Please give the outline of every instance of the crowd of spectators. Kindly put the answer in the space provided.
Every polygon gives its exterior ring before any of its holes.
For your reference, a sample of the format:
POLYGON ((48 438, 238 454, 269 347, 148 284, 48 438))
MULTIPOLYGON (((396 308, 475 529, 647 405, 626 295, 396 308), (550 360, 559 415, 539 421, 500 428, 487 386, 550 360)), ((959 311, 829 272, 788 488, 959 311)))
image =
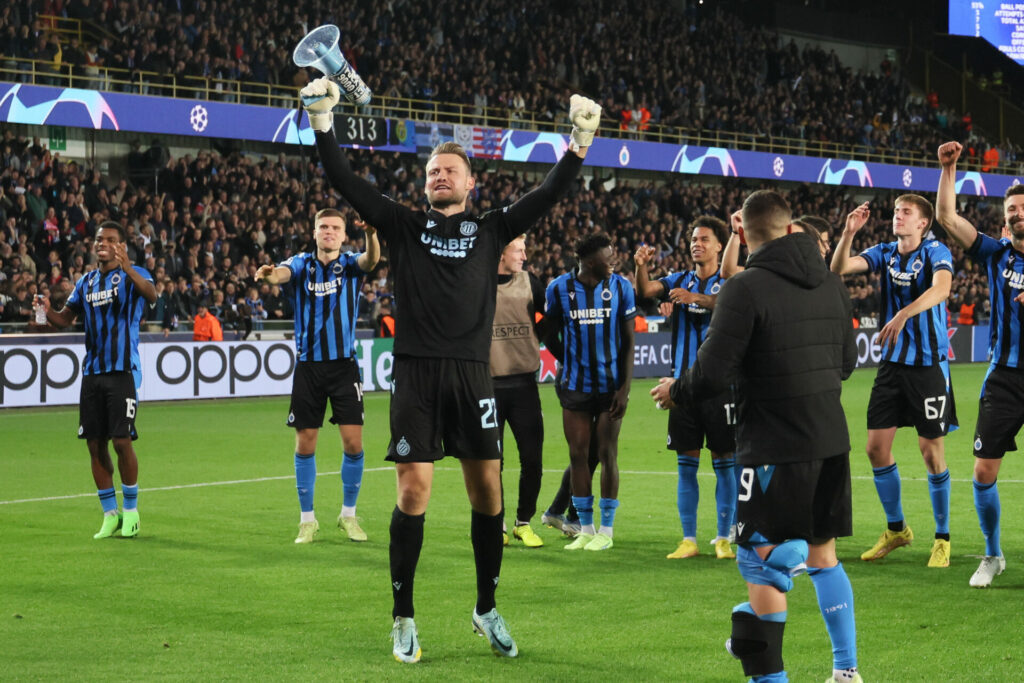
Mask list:
MULTIPOLYGON (((311 218, 320 208, 346 206, 331 189, 315 159, 271 158, 235 153, 225 156, 209 151, 167 159, 156 184, 159 194, 144 184, 133 185, 123 177, 105 177, 98 171, 50 153, 37 139, 27 140, 6 130, 0 138, 0 321, 29 322, 33 295, 49 295, 54 306, 62 306, 78 278, 95 264, 91 241, 97 225, 104 220, 118 220, 126 229, 131 259, 154 274, 159 298, 146 317, 156 326, 172 329, 195 316, 201 303, 229 329, 244 334, 271 321, 291 319, 290 293, 274 285, 253 283, 253 272, 263 263, 278 263, 295 253, 311 248, 311 218)), ((758 184, 731 178, 705 184, 677 174, 654 180, 613 180, 597 171, 591 179, 581 179, 574 191, 536 225, 530 236, 530 268, 545 283, 574 266, 573 247, 579 237, 600 229, 614 236, 620 269, 631 278, 631 257, 639 243, 658 247, 653 275, 692 268, 686 233, 692 218, 707 213, 726 219, 758 184)), ((415 156, 362 151, 351 154, 357 171, 395 200, 416 208, 425 207, 423 162, 415 156)), ((796 214, 820 215, 833 227, 833 245, 847 213, 864 198, 846 187, 801 185, 786 192, 796 214)), ((513 202, 541 179, 512 165, 491 172, 479 168, 471 202, 476 212, 513 202)), ((361 325, 391 334, 391 323, 381 324, 401 302, 393 301, 386 256, 364 286, 358 314, 361 325)), ((956 274, 951 306, 955 320, 963 303, 974 304, 972 323, 987 316, 987 286, 985 275, 955 247, 956 274)), ((874 196, 871 220, 854 241, 855 251, 892 238, 889 223, 895 193, 880 191, 874 196)), ((858 319, 878 317, 877 278, 858 276, 848 281, 858 319)), ((999 201, 969 200, 963 214, 981 228, 998 235, 999 201)), ((349 248, 361 251, 365 238, 349 221, 349 248)))
MULTIPOLYGON (((561 117, 569 92, 582 91, 602 104, 609 121, 640 136, 653 122, 676 129, 739 132, 754 140, 771 136, 848 144, 867 151, 918 152, 930 158, 938 143, 953 138, 969 143, 968 156, 1015 163, 1020 150, 1010 142, 990 146, 972 126, 970 114, 958 115, 933 94, 913 96, 898 66, 886 60, 870 73, 846 68, 835 53, 784 41, 771 29, 749 24, 725 9, 690 3, 685 11, 659 0, 636 0, 630 3, 552 2, 545 0, 451 0, 440 13, 432 5, 412 0, 355 0, 348 2, 258 0, 240 5, 219 0, 178 0, 169 3, 132 0, 12 0, 0 12, 0 54, 87 66, 105 66, 206 80, 229 99, 232 89, 216 78, 273 84, 287 97, 317 71, 300 72, 291 62, 291 50, 310 28, 325 22, 339 25, 346 56, 378 94, 468 106, 485 122, 487 107, 515 116, 528 112, 552 120, 561 117), (93 22, 113 33, 95 45, 60 44, 38 15, 57 14, 93 22)), ((162 93, 158 76, 148 93, 162 93)))

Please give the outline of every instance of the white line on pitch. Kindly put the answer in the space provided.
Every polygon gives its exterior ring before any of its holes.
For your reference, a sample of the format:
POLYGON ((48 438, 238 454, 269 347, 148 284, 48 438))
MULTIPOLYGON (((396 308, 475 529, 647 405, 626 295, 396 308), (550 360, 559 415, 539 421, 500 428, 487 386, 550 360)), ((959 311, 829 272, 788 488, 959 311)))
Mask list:
MULTIPOLYGON (((294 475, 280 475, 282 476, 263 477, 248 479, 197 483, 141 489, 146 493, 218 486, 245 484, 294 479, 294 475)), ((64 500, 93 497, 97 496, 95 492, 76 494, 0 501, 0 505, 6 505, 64 500)), ((676 475, 676 472, 660 471, 620 471, 620 475, 676 475)), ((392 466, 366 468, 363 472, 389 472, 394 470, 392 466)), ((998 483, 1009 484, 1015 484, 1024 483, 1024 480, 1006 479, 1000 479, 998 483)), ((338 471, 331 472, 320 472, 316 476, 338 476, 338 471)), ((448 467, 436 467, 436 471, 458 471, 458 468, 448 467)), ((874 477, 862 476, 855 476, 851 479, 872 481, 874 477)), ((925 481, 925 478, 911 477, 902 477, 906 481, 925 481)), ((546 473, 562 473, 563 469, 545 469, 546 473)), ((716 476, 710 472, 700 472, 700 476, 709 477, 716 476)), ((961 479, 951 480, 960 483, 970 483, 971 480, 961 479)), ((505 472, 516 472, 517 468, 506 468, 505 472)))

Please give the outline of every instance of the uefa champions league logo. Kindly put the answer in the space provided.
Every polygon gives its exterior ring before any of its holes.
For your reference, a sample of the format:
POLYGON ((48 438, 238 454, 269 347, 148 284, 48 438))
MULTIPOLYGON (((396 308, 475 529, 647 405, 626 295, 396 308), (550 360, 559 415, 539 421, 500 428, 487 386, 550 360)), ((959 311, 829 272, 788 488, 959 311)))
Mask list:
POLYGON ((910 188, 912 183, 913 177, 912 170, 909 168, 905 168, 902 174, 902 182, 905 187, 910 188))
POLYGON ((194 131, 199 132, 203 132, 207 127, 209 120, 207 109, 201 105, 196 105, 190 110, 189 120, 190 124, 194 131))
POLYGON ((780 177, 783 175, 785 166, 783 158, 776 156, 773 162, 773 172, 776 177, 780 177))

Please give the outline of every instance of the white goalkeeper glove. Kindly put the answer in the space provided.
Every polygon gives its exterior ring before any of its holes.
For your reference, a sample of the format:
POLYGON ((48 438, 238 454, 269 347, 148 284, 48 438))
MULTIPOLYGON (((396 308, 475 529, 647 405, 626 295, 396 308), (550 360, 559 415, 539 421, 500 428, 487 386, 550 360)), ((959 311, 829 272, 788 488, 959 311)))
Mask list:
POLYGON ((592 144, 595 132, 598 128, 602 109, 597 103, 586 97, 575 94, 570 97, 570 105, 569 118, 573 125, 570 137, 570 149, 575 152, 582 147, 587 147, 592 144))
POLYGON ((333 108, 338 104, 340 97, 340 89, 335 83, 324 76, 311 82, 299 91, 303 102, 303 106, 309 118, 310 125, 315 131, 326 132, 331 129, 333 122, 333 108))

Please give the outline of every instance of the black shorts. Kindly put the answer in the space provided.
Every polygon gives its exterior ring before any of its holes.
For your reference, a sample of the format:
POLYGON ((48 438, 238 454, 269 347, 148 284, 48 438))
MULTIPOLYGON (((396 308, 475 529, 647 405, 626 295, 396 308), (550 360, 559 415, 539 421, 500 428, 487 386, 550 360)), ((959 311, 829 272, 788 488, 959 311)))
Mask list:
POLYGON ((735 448, 734 426, 736 415, 732 391, 727 391, 712 399, 677 406, 669 411, 667 447, 678 453, 699 450, 706 444, 710 451, 721 454, 734 452, 735 448))
POLYGON ((588 393, 567 389, 556 383, 556 394, 563 409, 578 412, 583 412, 593 416, 609 411, 615 392, 595 393, 588 393))
POLYGON ((1017 450, 1015 437, 1024 424, 1024 370, 993 365, 983 383, 974 442, 974 455, 979 458, 990 459, 1001 459, 1006 452, 1017 450))
POLYGON ((919 436, 928 439, 935 439, 946 435, 951 428, 958 425, 953 390, 942 365, 916 367, 884 361, 879 367, 871 392, 867 415, 867 426, 869 430, 908 426, 914 426, 919 436))
POLYGON ((83 375, 80 393, 80 424, 77 436, 82 439, 99 439, 105 441, 111 438, 119 438, 130 437, 133 441, 138 438, 135 421, 138 402, 133 374, 127 371, 110 373, 83 375))
POLYGON ((449 455, 454 457, 484 460, 499 459, 501 454, 496 401, 488 364, 476 361, 396 356, 393 367, 390 412, 391 441, 388 448, 387 460, 398 462, 432 462, 449 455))
POLYGON ((318 429, 322 426, 328 398, 332 409, 331 423, 337 425, 362 425, 364 420, 363 387, 359 366, 353 358, 328 361, 300 361, 296 363, 287 425, 296 429, 318 429))
POLYGON ((737 543, 746 543, 756 531, 773 543, 800 538, 812 543, 852 535, 852 517, 849 454, 844 453, 821 460, 754 467, 744 466, 741 473, 737 507, 737 543))

